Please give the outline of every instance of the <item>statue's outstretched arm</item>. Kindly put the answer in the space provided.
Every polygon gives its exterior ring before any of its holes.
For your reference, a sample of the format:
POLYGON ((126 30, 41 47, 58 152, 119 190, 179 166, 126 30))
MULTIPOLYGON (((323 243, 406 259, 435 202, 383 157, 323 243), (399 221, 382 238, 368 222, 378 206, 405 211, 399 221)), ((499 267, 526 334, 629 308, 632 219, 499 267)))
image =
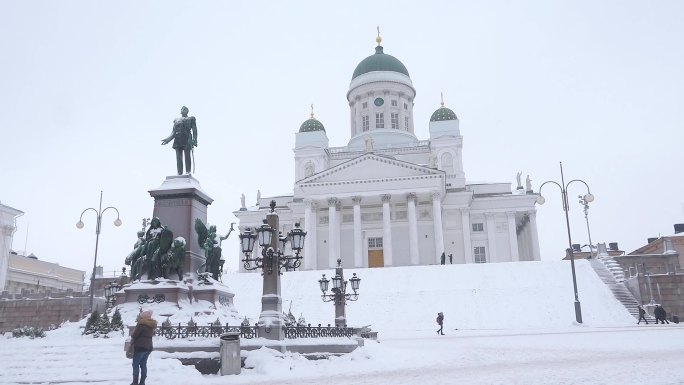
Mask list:
POLYGON ((232 231, 233 233, 234 229, 233 227, 235 223, 233 223, 235 222, 231 223, 230 228, 228 232, 225 236, 219 236, 220 242, 219 241, 219 246, 221 245, 221 241, 222 241, 228 238, 232 231))
POLYGON ((168 137, 163 139, 162 141, 162 145, 164 145, 170 142, 174 137, 175 131, 173 126, 172 129, 171 133, 168 137))

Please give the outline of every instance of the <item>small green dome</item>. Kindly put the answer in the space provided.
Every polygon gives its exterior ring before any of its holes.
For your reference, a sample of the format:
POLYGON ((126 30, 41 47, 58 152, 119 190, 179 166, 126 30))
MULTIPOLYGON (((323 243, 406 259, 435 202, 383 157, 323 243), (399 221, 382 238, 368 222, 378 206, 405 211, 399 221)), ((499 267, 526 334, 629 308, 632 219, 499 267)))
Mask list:
POLYGON ((325 129, 322 123, 318 120, 312 117, 301 124, 299 132, 303 132, 324 131, 325 133, 325 129))
POLYGON ((357 66, 352 76, 352 80, 363 74, 375 71, 387 71, 398 72, 409 76, 408 70, 406 68, 398 59, 390 55, 383 53, 383 46, 377 46, 375 54, 363 59, 357 66))
POLYGON ((430 119, 430 122, 437 121, 459 120, 458 119, 455 113, 450 109, 446 107, 442 106, 433 113, 430 119))

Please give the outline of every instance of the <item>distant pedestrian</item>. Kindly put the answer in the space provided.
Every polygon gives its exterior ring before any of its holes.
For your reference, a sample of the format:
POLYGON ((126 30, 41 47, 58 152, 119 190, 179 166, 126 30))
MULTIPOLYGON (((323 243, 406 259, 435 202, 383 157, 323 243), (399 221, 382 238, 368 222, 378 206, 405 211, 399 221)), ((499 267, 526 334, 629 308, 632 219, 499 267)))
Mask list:
POLYGON ((134 346, 133 367, 133 381, 130 385, 145 385, 145 381, 147 376, 147 360, 153 349, 152 339, 157 323, 152 317, 152 311, 148 310, 140 313, 137 320, 137 324, 131 335, 131 342, 134 346))
POLYGON ((448 256, 450 264, 453 264, 453 255, 451 252, 448 256))
POLYGON ((436 321, 440 327, 437 331, 437 335, 438 334, 444 335, 443 330, 443 324, 444 316, 442 312, 439 312, 437 317, 436 321))
POLYGON ((666 318, 666 313, 665 309, 661 306, 657 304, 654 310, 654 313, 656 321, 656 325, 657 324, 659 320, 661 324, 665 324, 665 323, 669 324, 669 322, 666 318))
POLYGON ((440 259, 441 265, 445 265, 445 252, 442 252, 441 257, 440 255, 440 259))
POLYGON ((647 324, 649 323, 645 317, 646 312, 641 305, 638 305, 639 317, 638 323, 639 325, 642 320, 647 324))

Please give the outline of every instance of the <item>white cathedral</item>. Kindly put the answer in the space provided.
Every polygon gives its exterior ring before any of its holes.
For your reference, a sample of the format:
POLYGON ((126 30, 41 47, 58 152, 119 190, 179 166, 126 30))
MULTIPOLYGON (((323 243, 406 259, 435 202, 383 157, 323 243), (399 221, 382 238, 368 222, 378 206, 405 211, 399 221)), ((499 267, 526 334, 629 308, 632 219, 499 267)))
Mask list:
POLYGON ((414 133, 413 105, 416 93, 407 69, 397 58, 384 53, 379 35, 375 53, 361 61, 354 70, 347 95, 350 109, 350 139, 346 146, 330 148, 324 125, 313 116, 301 125, 295 140, 295 181, 292 195, 260 198, 257 206, 242 208, 234 213, 239 220, 240 231, 261 225, 271 200, 275 200, 282 233, 286 234, 298 222, 306 233, 302 269, 307 270, 335 268, 339 257, 345 268, 403 266, 440 264, 444 252, 446 263, 490 263, 540 260, 535 204, 536 194, 521 188, 519 177, 517 189, 512 190, 511 183, 467 183, 462 160, 463 139, 456 114, 442 104, 429 119, 429 140, 419 140, 414 133))

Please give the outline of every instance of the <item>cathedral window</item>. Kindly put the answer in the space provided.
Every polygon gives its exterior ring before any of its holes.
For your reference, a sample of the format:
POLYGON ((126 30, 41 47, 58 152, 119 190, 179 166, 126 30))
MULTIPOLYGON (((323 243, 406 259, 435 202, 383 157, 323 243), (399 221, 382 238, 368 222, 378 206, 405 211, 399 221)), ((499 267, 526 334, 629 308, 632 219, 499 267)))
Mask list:
POLYGON ((408 108, 408 104, 406 103, 404 103, 404 109, 407 110, 408 108))
POLYGON ((397 113, 391 113, 391 128, 394 129, 399 129, 399 114, 397 113))
POLYGON ((381 113, 376 113, 376 128, 384 128, 384 113, 383 113, 379 112, 381 113))
POLYGON ((405 130, 408 131, 409 131, 409 117, 405 117, 405 130))
POLYGON ((369 108, 368 107, 368 103, 367 102, 363 102, 362 104, 362 108, 365 109, 369 108))
POLYGON ((368 238, 368 245, 369 249, 382 249, 383 245, 383 238, 379 237, 375 238, 375 237, 371 238, 368 238))
POLYGON ((362 128, 364 132, 367 131, 369 131, 369 116, 367 115, 363 115, 362 118, 362 128))
POLYGON ((485 247, 483 246, 477 246, 475 247, 474 248, 474 263, 486 263, 486 256, 485 247))
POLYGON ((480 232, 484 231, 484 228, 483 223, 472 223, 472 231, 475 232, 480 232))
POLYGON ((398 103, 397 100, 392 100, 391 102, 391 106, 393 107, 397 107, 398 103))

